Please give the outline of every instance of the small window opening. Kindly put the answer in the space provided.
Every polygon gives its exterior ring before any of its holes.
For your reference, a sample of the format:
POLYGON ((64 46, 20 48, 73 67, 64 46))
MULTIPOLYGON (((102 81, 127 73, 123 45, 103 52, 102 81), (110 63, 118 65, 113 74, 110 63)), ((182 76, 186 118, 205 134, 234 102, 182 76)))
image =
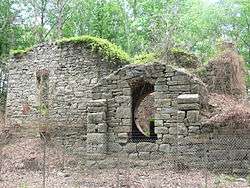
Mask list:
POLYGON ((36 73, 37 84, 38 96, 38 100, 40 107, 45 108, 47 109, 48 107, 49 88, 49 77, 48 70, 41 70, 36 73))
POLYGON ((141 82, 141 83, 132 89, 132 130, 131 139, 136 142, 145 141, 153 142, 157 140, 157 136, 155 133, 154 114, 155 116, 154 97, 154 85, 151 84, 146 82, 141 82))

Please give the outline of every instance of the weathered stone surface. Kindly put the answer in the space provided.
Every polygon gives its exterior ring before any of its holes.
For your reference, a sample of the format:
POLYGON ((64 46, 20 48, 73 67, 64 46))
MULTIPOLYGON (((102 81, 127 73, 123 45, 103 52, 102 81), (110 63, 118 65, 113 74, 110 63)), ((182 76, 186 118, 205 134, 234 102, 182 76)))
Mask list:
POLYGON ((198 133, 200 128, 199 126, 189 126, 188 128, 188 132, 193 133, 198 133))
POLYGON ((169 91, 176 92, 186 92, 190 91, 191 87, 190 89, 190 85, 172 85, 170 86, 169 87, 169 91))
POLYGON ((107 139, 107 138, 106 134, 102 133, 91 133, 87 134, 87 141, 88 143, 99 144, 106 143, 107 139))
MULTIPOLYGON (((88 143, 87 146, 87 152, 90 153, 102 153, 102 154, 106 152, 107 152, 107 145, 105 144, 92 144, 88 143)), ((102 157, 104 156, 99 156, 102 157)))
POLYGON ((173 135, 167 134, 163 136, 162 143, 165 143, 170 144, 174 143, 176 136, 177 135, 173 135))
POLYGON ((124 147, 124 151, 128 153, 133 153, 137 152, 136 147, 136 143, 127 143, 124 147))
POLYGON ((168 114, 160 113, 156 112, 155 117, 157 119, 163 120, 166 119, 170 119, 171 118, 170 114, 168 114))
POLYGON ((150 159, 150 152, 139 152, 139 156, 138 154, 139 158, 139 159, 143 159, 146 160, 150 159))
POLYGON ((87 127, 87 132, 90 133, 98 133, 96 132, 101 133, 106 133, 107 131, 107 124, 105 123, 101 123, 97 124, 88 124, 87 127))
POLYGON ((130 126, 131 124, 131 119, 122 119, 122 125, 125 126, 130 126))
POLYGON ((128 142, 128 133, 118 133, 118 142, 122 144, 123 144, 128 142))
POLYGON ((188 111, 187 113, 187 117, 188 121, 192 123, 197 122, 199 122, 200 118, 199 113, 201 113, 197 110, 195 111, 188 111))
POLYGON ((118 133, 118 138, 123 139, 127 139, 128 137, 128 133, 118 133))
POLYGON ((178 111, 177 114, 177 118, 180 120, 184 120, 185 118, 186 113, 183 111, 178 111))
POLYGON ((169 130, 169 134, 173 135, 177 135, 177 127, 170 127, 169 130))
POLYGON ((130 108, 124 107, 119 107, 118 109, 117 107, 116 116, 118 118, 130 118, 131 117, 131 113, 132 113, 130 108))
MULTIPOLYGON (((191 79, 187 77, 189 76, 185 75, 185 73, 180 70, 181 71, 178 71, 174 74, 176 75, 172 77, 172 80, 175 81, 181 81, 179 82, 183 81, 183 82, 187 80, 189 80, 191 79)), ((185 72, 185 69, 184 70, 185 72)))
POLYGON ((101 107, 106 106, 106 101, 108 100, 104 99, 101 99, 97 100, 92 100, 88 101, 88 106, 91 107, 101 107))
POLYGON ((155 127, 155 133, 157 134, 161 133, 159 134, 168 134, 169 132, 169 128, 167 127, 155 127))
POLYGON ((114 153, 119 152, 122 150, 122 146, 118 143, 108 143, 108 144, 107 148, 108 146, 108 151, 111 152, 116 152, 114 153))
POLYGON ((178 123, 177 127, 178 131, 178 135, 187 135, 188 131, 187 127, 182 123, 178 123))
POLYGON ((105 122, 106 118, 106 114, 103 112, 100 112, 96 113, 88 113, 87 117, 89 125, 90 124, 106 123, 105 122))
POLYGON ((127 133, 131 131, 131 126, 118 126, 114 128, 114 131, 117 133, 127 133))
POLYGON ((199 101, 199 95, 197 94, 181 94, 183 95, 179 95, 177 98, 177 102, 180 104, 184 104, 183 103, 185 104, 190 103, 198 103, 199 101))
POLYGON ((162 127, 163 125, 163 120, 157 120, 159 119, 155 120, 155 126, 158 127, 162 127))
POLYGON ((140 142, 142 143, 138 143, 137 146, 137 151, 140 152, 148 152, 157 151, 158 147, 158 145, 154 143, 144 142, 140 142))
POLYGON ((128 159, 138 159, 138 153, 130 153, 128 157, 130 158, 128 159))
MULTIPOLYGON (((91 90, 98 81, 124 65, 123 63, 117 62, 115 64, 111 63, 107 60, 102 60, 100 63, 100 57, 91 52, 85 45, 69 43, 62 45, 55 43, 50 44, 42 44, 36 47, 31 51, 18 57, 13 57, 9 66, 9 80, 7 106, 7 121, 9 125, 13 125, 20 121, 23 125, 30 124, 34 124, 34 122, 39 122, 39 114, 36 108, 44 101, 40 101, 40 95, 38 78, 43 76, 48 78, 43 80, 48 86, 48 90, 42 92, 43 94, 49 96, 49 112, 48 121, 53 127, 73 125, 77 127, 81 126, 82 130, 86 130, 87 118, 87 105, 91 106, 90 112, 104 112, 106 104, 105 100, 92 101, 92 95, 91 90), (30 110, 27 115, 22 114, 22 109, 23 103, 28 104, 30 110)), ((75 139, 81 142, 81 137, 75 137, 75 139)), ((78 134, 76 131, 74 134, 78 134)))
POLYGON ((162 144, 159 146, 159 150, 160 152, 169 153, 170 151, 170 144, 162 144))
POLYGON ((189 103, 185 104, 179 104, 178 106, 178 110, 188 111, 189 110, 199 110, 200 109, 200 105, 197 103, 192 103, 188 104, 189 103))
MULTIPOLYGON (((217 164, 221 160, 229 159, 240 162, 246 162, 249 154, 249 141, 242 142, 242 138, 230 140, 224 139, 214 139, 202 141, 200 133, 201 129, 199 113, 199 95, 186 93, 199 93, 200 85, 189 75, 164 64, 156 63, 152 65, 130 65, 110 74, 120 66, 109 64, 109 65, 95 57, 84 48, 79 45, 77 49, 73 46, 68 46, 67 50, 62 51, 60 63, 56 55, 61 53, 56 49, 52 49, 51 54, 38 52, 27 58, 19 59, 10 69, 9 92, 7 105, 8 109, 7 116, 9 123, 20 123, 33 122, 37 117, 35 106, 39 105, 37 99, 36 70, 49 70, 49 94, 53 102, 49 108, 50 122, 67 126, 67 129, 61 127, 54 132, 59 132, 58 137, 67 138, 66 146, 79 147, 75 152, 89 155, 88 160, 92 161, 92 165, 113 166, 110 162, 105 160, 105 153, 109 152, 119 157, 134 159, 148 159, 153 156, 157 159, 157 155, 161 156, 170 152, 177 152, 180 159, 201 161, 206 150, 208 159, 213 159, 217 164), (134 121, 132 112, 134 105, 133 96, 141 94, 134 92, 136 87, 140 87, 145 83, 150 83, 152 88, 155 92, 155 100, 156 114, 153 120, 158 140, 154 143, 148 142, 130 143, 130 137, 133 142, 132 126, 134 121), (25 116, 21 110, 24 107, 30 107, 30 111, 25 116), (187 140, 189 138, 197 138, 197 141, 187 140), (19 79, 21 74, 24 79, 19 79)), ((230 133, 223 127, 218 127, 217 131, 212 128, 208 132, 215 137, 221 138, 221 133, 230 133)), ((235 133, 242 133, 246 130, 236 130, 235 133)), ((45 52, 48 48, 41 47, 45 52)))
MULTIPOLYGON (((168 107, 166 108, 162 108, 162 113, 173 114, 177 113, 177 112, 176 108, 172 107, 168 107)), ((171 99, 171 103, 172 105, 172 101, 171 99)))

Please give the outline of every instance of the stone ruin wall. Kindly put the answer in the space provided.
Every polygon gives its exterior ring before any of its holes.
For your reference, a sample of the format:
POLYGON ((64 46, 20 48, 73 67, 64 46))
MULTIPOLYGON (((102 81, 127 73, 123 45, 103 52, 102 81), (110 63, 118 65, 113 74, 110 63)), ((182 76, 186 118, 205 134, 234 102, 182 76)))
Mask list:
POLYGON ((92 100, 88 104, 87 129, 87 157, 89 165, 105 166, 111 164, 106 159, 114 154, 120 154, 124 160, 144 160, 143 165, 145 165, 145 160, 151 160, 155 161, 163 157, 166 163, 169 155, 173 155, 184 163, 190 164, 188 162, 202 163, 205 157, 210 166, 222 164, 230 168, 234 165, 238 165, 239 170, 246 170, 246 165, 250 165, 250 146, 248 141, 241 139, 243 135, 239 131, 240 137, 236 137, 235 130, 225 136, 223 130, 232 129, 223 127, 218 129, 213 128, 203 127, 201 120, 201 114, 202 100, 205 89, 203 83, 193 76, 182 70, 175 69, 165 64, 157 63, 144 65, 129 65, 121 69, 102 80, 92 90, 92 100), (133 120, 132 111, 132 90, 139 82, 146 82, 154 85, 155 107, 157 110, 155 116, 155 131, 158 140, 149 142, 141 140, 134 141, 131 136, 133 120))
POLYGON ((75 141, 78 144, 72 147, 77 149, 79 153, 87 158, 87 164, 101 166, 111 164, 106 159, 114 154, 121 154, 125 159, 138 160, 156 159, 162 156, 167 163, 168 156, 177 152, 179 157, 184 157, 186 162, 193 161, 200 162, 205 156, 213 162, 218 162, 230 160, 236 163, 249 165, 250 149, 249 143, 236 137, 231 145, 230 140, 226 143, 222 143, 224 132, 233 139, 237 131, 239 135, 247 135, 238 128, 234 131, 229 127, 204 127, 201 121, 201 110, 206 91, 202 82, 182 69, 177 69, 162 63, 157 63, 142 65, 130 65, 120 68, 122 64, 114 64, 104 61, 97 55, 91 53, 82 46, 68 43, 61 46, 54 44, 41 45, 22 56, 11 59, 9 70, 9 81, 6 116, 8 127, 17 125, 28 128, 38 126, 40 119, 36 108, 38 104, 37 73, 41 70, 48 70, 49 99, 48 97, 49 109, 48 124, 55 136, 63 136, 67 138, 71 147, 75 141), (156 112, 154 121, 157 140, 153 141, 136 140, 132 138, 133 114, 133 93, 135 88, 142 83, 148 83, 153 85, 154 91, 156 112), (231 155, 225 159, 229 149, 231 155), (228 144, 233 148, 228 148, 228 144))
POLYGON ((199 82, 191 76, 181 71, 176 70, 171 67, 158 63, 153 64, 138 66, 128 66, 107 77, 106 79, 100 81, 98 86, 93 88, 93 101, 90 102, 88 108, 88 121, 87 132, 88 152, 103 153, 108 150, 110 152, 126 152, 129 158, 138 157, 148 157, 157 152, 169 152, 171 145, 169 140, 176 137, 177 133, 182 138, 200 133, 200 116, 199 86, 199 82), (154 85, 155 99, 155 106, 157 110, 155 117, 155 132, 158 138, 155 143, 145 142, 140 142, 136 143, 130 142, 132 119, 132 102, 131 91, 136 83, 144 81, 154 85), (183 94, 191 94, 189 99, 181 98, 183 94))
POLYGON ((86 138, 86 105, 91 96, 90 89, 97 83, 99 79, 107 75, 122 66, 119 63, 115 64, 104 60, 96 54, 92 53, 81 44, 70 44, 72 43, 60 44, 52 43, 48 44, 40 45, 32 50, 23 55, 12 58, 9 64, 9 79, 6 116, 7 122, 7 126, 14 127, 12 126, 33 129, 44 123, 49 125, 50 131, 54 133, 54 136, 63 136, 72 142, 79 141, 82 143, 86 138), (48 76, 47 82, 48 86, 48 115, 46 120, 42 119, 40 114, 37 109, 39 105, 39 93, 37 75, 40 72, 47 72, 48 76))

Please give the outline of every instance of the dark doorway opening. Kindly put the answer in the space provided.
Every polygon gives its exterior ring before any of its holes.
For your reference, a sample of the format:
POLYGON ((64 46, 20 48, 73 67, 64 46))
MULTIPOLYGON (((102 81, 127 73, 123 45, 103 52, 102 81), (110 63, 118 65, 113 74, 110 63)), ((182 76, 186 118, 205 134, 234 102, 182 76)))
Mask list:
POLYGON ((157 140, 157 135, 155 134, 154 117, 153 108, 154 110, 154 100, 153 96, 154 90, 154 85, 151 84, 143 81, 138 84, 132 87, 132 129, 131 140, 134 142, 139 142, 144 141, 153 142, 157 140), (148 102, 149 104, 146 103, 148 102))

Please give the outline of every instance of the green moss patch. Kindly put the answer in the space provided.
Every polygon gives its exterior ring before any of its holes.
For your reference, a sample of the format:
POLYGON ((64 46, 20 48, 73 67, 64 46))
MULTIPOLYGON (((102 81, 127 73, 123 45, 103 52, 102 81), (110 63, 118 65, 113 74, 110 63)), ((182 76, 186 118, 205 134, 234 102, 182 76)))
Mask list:
POLYGON ((33 47, 28 47, 30 48, 20 49, 12 50, 11 49, 10 54, 15 57, 20 57, 26 54, 33 49, 31 48, 33 47))
POLYGON ((249 73, 246 77, 246 84, 247 88, 249 88, 250 90, 250 76, 249 73))
POLYGON ((194 54, 187 52, 184 51, 184 50, 176 48, 172 48, 174 49, 171 49, 171 53, 173 57, 174 61, 175 59, 175 63, 178 67, 191 68, 197 68, 199 66, 199 62, 198 58, 194 54))
POLYGON ((88 49, 91 49, 92 52, 95 52, 99 54, 105 59, 107 60, 116 62, 117 60, 125 63, 129 63, 130 62, 130 58, 128 54, 121 49, 121 48, 105 39, 103 39, 86 35, 85 36, 81 36, 68 38, 64 38, 57 41, 55 41, 59 44, 75 43, 76 44, 85 44, 88 49))
MULTIPOLYGON (((106 60, 113 61, 114 63, 118 61, 122 62, 123 63, 130 63, 130 58, 128 54, 121 49, 121 48, 105 39, 103 39, 86 35, 85 36, 81 36, 68 38, 63 38, 59 40, 56 41, 56 43, 61 45, 70 43, 81 44, 85 45, 85 46, 93 52, 100 54, 100 56, 106 60)), ((21 57, 26 54, 33 49, 31 48, 25 48, 27 49, 23 49, 11 50, 11 54, 15 57, 21 57)))
POLYGON ((137 64, 144 64, 152 62, 158 59, 159 57, 159 55, 155 53, 145 53, 138 55, 134 56, 132 63, 137 64))
POLYGON ((205 78, 207 76, 208 72, 206 67, 202 66, 200 68, 199 66, 196 70, 195 68, 193 72, 192 70, 192 73, 201 78, 205 78))

